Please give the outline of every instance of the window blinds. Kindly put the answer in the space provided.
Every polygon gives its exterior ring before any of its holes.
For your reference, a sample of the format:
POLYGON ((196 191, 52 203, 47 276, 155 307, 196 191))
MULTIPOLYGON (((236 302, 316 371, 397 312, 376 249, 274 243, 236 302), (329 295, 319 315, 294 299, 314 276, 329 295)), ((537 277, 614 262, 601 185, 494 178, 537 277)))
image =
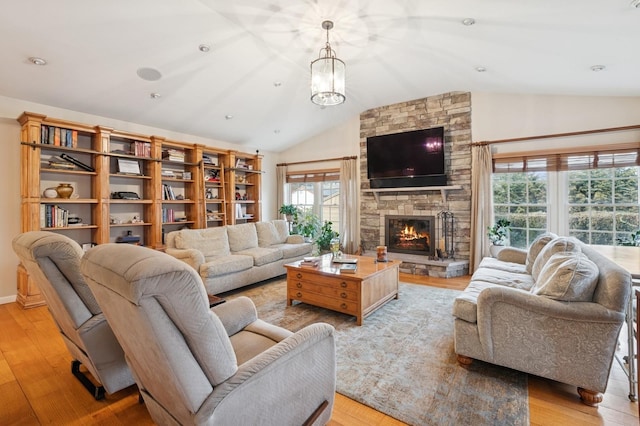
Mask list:
POLYGON ((500 155, 493 159, 493 173, 529 172, 550 171, 582 170, 604 168, 640 166, 640 148, 635 143, 636 147, 600 147, 580 152, 551 153, 547 154, 539 153, 531 153, 516 155, 500 155))

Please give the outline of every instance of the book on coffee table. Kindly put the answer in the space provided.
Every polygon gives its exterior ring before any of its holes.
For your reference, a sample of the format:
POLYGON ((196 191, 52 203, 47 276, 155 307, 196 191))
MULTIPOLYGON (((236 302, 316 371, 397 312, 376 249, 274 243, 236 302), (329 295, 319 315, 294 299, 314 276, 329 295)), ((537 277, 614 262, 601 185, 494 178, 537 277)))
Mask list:
POLYGON ((357 269, 357 264, 353 263, 345 263, 341 265, 339 269, 341 274, 346 273, 355 273, 357 269))
POLYGON ((341 257, 343 258, 338 258, 332 259, 333 264, 334 263, 349 264, 356 264, 358 260, 357 258, 349 258, 341 257))

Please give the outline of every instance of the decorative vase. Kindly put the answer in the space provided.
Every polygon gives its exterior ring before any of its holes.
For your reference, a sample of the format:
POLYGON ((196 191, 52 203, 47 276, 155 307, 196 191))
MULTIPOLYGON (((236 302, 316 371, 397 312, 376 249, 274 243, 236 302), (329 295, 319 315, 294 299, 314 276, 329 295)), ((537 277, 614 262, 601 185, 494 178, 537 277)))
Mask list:
POLYGON ((60 183, 56 189, 57 194, 60 198, 69 199, 73 193, 74 189, 72 185, 68 183, 60 183))
POLYGON ((56 189, 57 188, 51 187, 50 188, 46 188, 43 192, 43 196, 46 198, 54 198, 58 197, 58 193, 56 189))

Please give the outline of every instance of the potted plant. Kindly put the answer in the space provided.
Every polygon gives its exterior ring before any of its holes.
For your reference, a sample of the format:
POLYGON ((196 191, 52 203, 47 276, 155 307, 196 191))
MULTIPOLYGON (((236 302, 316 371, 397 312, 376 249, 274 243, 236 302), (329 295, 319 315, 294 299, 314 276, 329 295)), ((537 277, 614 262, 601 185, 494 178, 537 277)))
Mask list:
POLYGON ((289 204, 284 204, 280 207, 279 212, 280 214, 284 214, 287 221, 290 222, 294 221, 296 216, 298 213, 298 209, 295 205, 289 204))
POLYGON ((324 221, 324 222, 315 241, 321 254, 329 251, 330 249, 332 239, 336 238, 339 236, 338 232, 332 230, 332 221, 324 221))
POLYGON ((488 236, 490 240, 492 245, 490 249, 493 256, 496 256, 501 249, 507 242, 511 224, 510 220, 504 219, 499 219, 494 225, 488 228, 488 236))
POLYGON ((308 241, 312 240, 319 232, 321 228, 322 224, 319 217, 311 211, 307 210, 297 215, 297 219, 295 225, 297 232, 304 237, 308 241))

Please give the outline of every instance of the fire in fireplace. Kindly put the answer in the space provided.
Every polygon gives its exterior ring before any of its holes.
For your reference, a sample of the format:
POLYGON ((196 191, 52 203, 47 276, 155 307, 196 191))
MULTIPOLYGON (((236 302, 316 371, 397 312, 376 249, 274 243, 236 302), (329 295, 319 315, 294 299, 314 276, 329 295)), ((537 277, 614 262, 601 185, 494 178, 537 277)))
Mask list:
POLYGON ((393 252, 431 256, 435 255, 435 216, 407 216, 387 215, 385 218, 385 242, 389 252, 393 252))

